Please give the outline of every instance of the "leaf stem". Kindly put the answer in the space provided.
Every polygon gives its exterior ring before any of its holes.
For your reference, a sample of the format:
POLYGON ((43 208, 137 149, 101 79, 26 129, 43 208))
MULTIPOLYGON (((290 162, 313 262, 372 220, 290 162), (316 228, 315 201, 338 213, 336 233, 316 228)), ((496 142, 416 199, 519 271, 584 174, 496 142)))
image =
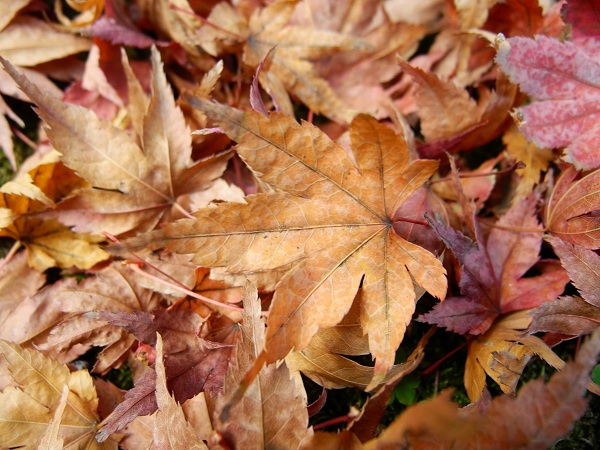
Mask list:
POLYGON ((189 296, 197 299, 205 303, 220 307, 237 311, 243 311, 243 308, 236 306, 222 303, 199 294, 177 284, 169 282, 147 272, 140 267, 141 263, 136 261, 130 261, 129 266, 133 271, 145 277, 158 282, 165 286, 167 286, 184 293, 189 296))
POLYGON ((326 427, 349 422, 357 417, 357 413, 353 407, 348 414, 327 420, 313 426, 313 430, 317 431, 318 430, 326 427))
POLYGON ((398 222, 405 222, 420 225, 429 227, 429 223, 419 220, 406 218, 400 217, 401 218, 396 218, 392 220, 393 223, 398 222))
POLYGON ((176 201, 175 203, 174 201, 173 206, 177 209, 186 217, 191 219, 195 219, 195 217, 187 211, 179 204, 176 201))
POLYGON ((546 228, 538 229, 540 228, 534 229, 522 228, 522 229, 506 226, 500 225, 496 223, 497 224, 481 224, 490 228, 494 228, 521 233, 544 233, 548 230, 546 228))
POLYGON ((22 244, 20 240, 17 240, 13 245, 5 257, 5 258, 0 261, 0 273, 12 259, 21 245, 22 244))
MULTIPOLYGON (((522 162, 518 162, 505 169, 494 172, 478 173, 459 173, 457 174, 459 178, 475 178, 480 177, 495 176, 509 173, 518 169, 524 168, 525 166, 522 162)), ((452 177, 446 177, 428 181, 430 185, 432 184, 451 181, 452 177)))
POLYGON ((449 358, 459 351, 463 348, 467 346, 471 339, 467 339, 467 340, 435 362, 430 366, 421 372, 420 376, 425 376, 430 374, 434 371, 444 362, 449 358))

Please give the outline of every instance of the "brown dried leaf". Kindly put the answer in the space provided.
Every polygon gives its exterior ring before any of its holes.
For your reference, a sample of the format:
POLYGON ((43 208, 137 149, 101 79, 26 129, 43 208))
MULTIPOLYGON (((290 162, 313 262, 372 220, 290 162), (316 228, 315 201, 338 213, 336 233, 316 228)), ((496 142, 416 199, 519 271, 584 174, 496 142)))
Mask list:
POLYGON ((27 67, 50 61, 81 52, 87 51, 90 47, 91 41, 87 39, 58 31, 45 21, 27 16, 19 16, 0 32, 0 56, 8 60, 13 64, 27 67))
POLYGON ((116 262, 100 271, 94 276, 86 279, 76 286, 67 286, 53 293, 60 300, 61 309, 69 315, 53 329, 47 340, 40 348, 62 351, 68 350, 77 344, 100 346, 106 346, 99 355, 94 371, 104 373, 125 360, 131 347, 135 340, 133 336, 126 333, 121 328, 99 320, 95 320, 85 314, 91 311, 104 311, 130 313, 154 310, 161 301, 161 296, 139 285, 139 276, 116 262))
POLYGON ((572 244, 579 245, 589 249, 596 249, 600 247, 600 216, 596 214, 600 208, 600 168, 578 179, 579 173, 572 167, 568 167, 560 175, 546 204, 545 217, 546 226, 549 232, 572 244))
POLYGON ((96 411, 98 400, 91 376, 84 370, 71 373, 67 366, 61 364, 35 350, 22 349, 17 345, 0 340, 0 352, 8 362, 10 372, 17 387, 7 387, 0 396, 0 446, 34 446, 39 443, 53 418, 55 412, 60 404, 61 392, 66 385, 69 391, 67 404, 60 425, 59 436, 64 442, 64 448, 117 449, 117 442, 111 440, 103 444, 98 444, 94 438, 99 419, 96 411))
POLYGON ((564 296, 559 298, 554 301, 543 304, 529 313, 533 319, 527 330, 529 333, 544 332, 549 332, 560 333, 569 336, 578 336, 593 333, 600 325, 600 307, 591 304, 579 297, 564 296))
POLYGON ((167 388, 165 370, 163 359, 163 343, 160 334, 157 334, 156 350, 157 354, 156 359, 156 397, 158 408, 154 428, 154 443, 157 449, 162 450, 170 450, 207 449, 206 445, 197 437, 193 428, 186 420, 181 406, 177 403, 169 393, 167 388))
POLYGON ((262 9, 256 8, 248 20, 231 7, 222 6, 214 8, 208 20, 231 33, 225 33, 208 26, 201 27, 197 41, 210 53, 216 55, 225 47, 243 44, 243 62, 254 69, 264 60, 269 52, 274 48, 269 64, 265 64, 259 78, 261 84, 267 92, 273 96, 283 111, 293 116, 292 103, 287 93, 294 95, 314 111, 336 120, 348 123, 356 113, 343 103, 327 81, 320 76, 315 69, 312 61, 327 57, 345 50, 365 49, 365 43, 353 36, 306 26, 300 26, 289 23, 298 2, 294 0, 273 3, 262 9))
POLYGON ((0 270, 0 329, 4 330, 16 325, 14 321, 6 322, 6 321, 25 298, 33 296, 43 285, 46 280, 46 276, 38 271, 30 267, 27 263, 27 256, 25 252, 20 252, 12 259, 8 265, 4 265, 0 270))
POLYGON ((600 308, 600 293, 598 288, 600 285, 600 256, 596 253, 581 246, 577 245, 573 245, 558 238, 552 236, 547 238, 556 252, 573 283, 580 292, 582 297, 588 302, 596 307, 600 308))
MULTIPOLYGON (((215 427, 224 441, 234 448, 297 448, 312 435, 312 430, 307 429, 308 423, 308 414, 302 393, 298 392, 296 384, 291 380, 291 374, 283 362, 279 367, 269 366, 263 368, 239 403, 232 406, 229 412, 229 418, 222 422, 218 421, 215 427)), ((255 286, 247 284, 245 292, 242 328, 242 339, 237 347, 235 363, 228 372, 225 388, 225 394, 217 400, 215 416, 219 417, 224 406, 229 400, 228 395, 234 393, 244 375, 260 354, 265 344, 265 325, 260 316, 260 303, 255 286)))
POLYGON ((143 133, 140 137, 144 147, 139 146, 126 132, 99 118, 91 111, 71 104, 65 103, 42 92, 26 78, 9 65, 4 66, 10 74, 37 104, 40 116, 45 120, 49 137, 54 147, 61 152, 63 162, 93 184, 93 188, 80 191, 77 195, 61 203, 57 216, 61 222, 72 225, 79 231, 104 230, 116 235, 128 232, 150 230, 163 219, 170 217, 172 208, 182 210, 177 201, 180 196, 208 188, 222 173, 229 155, 224 154, 193 163, 191 159, 191 137, 180 109, 175 104, 171 90, 166 80, 158 52, 154 49, 152 53, 153 73, 153 92, 149 107, 144 118, 143 133))
POLYGON ((568 363, 562 371, 554 375, 547 384, 540 380, 531 381, 522 388, 516 397, 504 395, 473 408, 460 410, 450 402, 450 392, 444 393, 432 400, 410 407, 383 432, 381 436, 364 445, 365 450, 381 449, 401 447, 415 449, 449 449, 453 448, 470 449, 492 448, 507 449, 515 448, 542 449, 549 448, 572 428, 573 424, 586 410, 588 403, 583 395, 589 379, 589 372, 596 363, 600 347, 600 333, 596 332, 582 347, 574 361, 568 363))
POLYGON ((395 352, 414 311, 416 297, 414 284, 420 285, 438 298, 445 297, 447 283, 442 265, 432 253, 400 237, 393 228, 394 213, 436 170, 437 162, 425 160, 410 161, 405 142, 391 130, 365 115, 354 119, 350 134, 358 168, 352 162, 341 147, 330 140, 321 131, 306 123, 299 125, 292 119, 275 113, 269 119, 252 110, 246 113, 202 99, 192 99, 193 104, 207 113, 238 143, 237 151, 264 182, 277 187, 281 192, 247 197, 247 204, 224 204, 198 212, 195 220, 186 220, 165 226, 164 231, 130 240, 126 245, 134 246, 167 242, 169 251, 184 253, 196 252, 193 262, 208 267, 226 267, 229 273, 267 271, 293 265, 280 282, 272 303, 268 321, 266 357, 269 363, 283 358, 293 349, 304 350, 318 329, 336 326, 350 308, 359 286, 362 281, 361 326, 369 336, 369 348, 376 359, 375 372, 380 377, 392 366, 395 352))
POLYGON ((503 392, 514 394, 523 369, 535 353, 554 367, 560 369, 564 363, 541 339, 534 336, 522 336, 532 320, 526 309, 513 314, 506 315, 484 334, 473 339, 469 346, 467 360, 465 365, 464 380, 466 391, 472 402, 480 398, 486 385, 486 374, 498 383, 503 392))

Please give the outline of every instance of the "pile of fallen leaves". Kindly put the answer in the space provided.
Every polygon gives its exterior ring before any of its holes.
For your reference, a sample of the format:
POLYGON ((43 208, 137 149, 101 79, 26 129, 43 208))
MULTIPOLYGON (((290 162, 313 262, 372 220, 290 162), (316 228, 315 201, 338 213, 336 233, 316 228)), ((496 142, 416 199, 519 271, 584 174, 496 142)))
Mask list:
POLYGON ((0 2, 0 144, 15 176, 0 187, 0 236, 8 248, 0 267, 0 447, 55 448, 239 448, 546 448, 568 433, 600 388, 590 377, 600 351, 600 120, 597 106, 600 95, 600 0, 414 0, 272 0, 16 0, 0 2), (467 350, 463 382, 471 404, 460 409, 447 390, 408 408, 383 430, 380 421, 402 380, 419 372, 432 335, 461 335, 467 350), (368 392, 368 400, 337 420, 339 432, 309 426, 309 416, 325 404, 328 390, 352 388, 368 392), (535 358, 558 370, 549 381, 519 382, 524 369, 535 358), (582 340, 573 360, 566 363, 551 348, 568 339, 582 340), (108 381, 115 372, 131 374, 133 385, 128 391, 108 381), (306 383, 322 385, 323 394, 307 407, 306 383), (18 165, 14 145, 20 141, 31 147, 32 155, 18 165), (39 125, 19 116, 28 101, 41 119, 39 125))

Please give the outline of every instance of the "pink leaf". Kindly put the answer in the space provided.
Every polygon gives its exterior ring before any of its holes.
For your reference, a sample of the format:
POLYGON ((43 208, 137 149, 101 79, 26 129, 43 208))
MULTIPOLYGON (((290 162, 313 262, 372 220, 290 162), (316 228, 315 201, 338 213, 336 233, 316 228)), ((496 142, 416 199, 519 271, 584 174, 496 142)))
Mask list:
MULTIPOLYGON (((598 106, 600 98, 600 55, 596 28, 585 25, 577 31, 572 42, 564 42, 545 36, 538 36, 534 39, 519 37, 511 38, 500 44, 496 60, 501 70, 526 93, 536 100, 531 104, 518 109, 517 114, 521 130, 526 137, 540 147, 566 147, 564 159, 580 170, 587 170, 600 167, 600 153, 596 150, 600 145, 600 110, 598 106)), ((576 2, 569 10, 568 18, 578 21, 585 21, 580 10, 575 5, 583 2, 576 2)))

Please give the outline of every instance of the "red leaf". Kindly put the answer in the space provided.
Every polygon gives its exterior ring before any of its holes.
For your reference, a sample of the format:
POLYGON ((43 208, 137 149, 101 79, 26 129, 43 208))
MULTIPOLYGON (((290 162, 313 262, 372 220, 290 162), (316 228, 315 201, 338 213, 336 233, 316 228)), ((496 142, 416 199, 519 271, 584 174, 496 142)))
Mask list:
POLYGON ((570 2, 566 18, 573 21, 573 41, 566 42, 540 35, 535 39, 516 37, 507 40, 500 44, 496 60, 502 71, 525 92, 537 101, 518 110, 517 114, 523 134, 539 146, 552 148, 566 147, 564 159, 580 170, 586 170, 600 167, 600 153, 596 150, 600 145, 600 113, 597 107, 600 96, 600 55, 597 25, 593 26, 599 5, 597 1, 570 2))
POLYGON ((421 321, 446 327, 450 330, 459 333, 481 334, 487 331, 497 316, 509 312, 532 308, 554 299, 561 294, 568 279, 566 272, 561 268, 557 261, 539 261, 539 252, 542 240, 541 233, 542 229, 535 214, 534 207, 537 200, 536 196, 532 196, 513 207, 498 221, 498 228, 493 228, 485 243, 476 221, 477 244, 458 231, 430 219, 431 225, 445 243, 453 252, 461 264, 460 289, 463 295, 459 297, 450 297, 438 305, 430 312, 420 317, 421 321), (527 271, 534 266, 540 271, 541 275, 523 278, 527 271), (533 230, 528 232, 518 230, 533 230))

